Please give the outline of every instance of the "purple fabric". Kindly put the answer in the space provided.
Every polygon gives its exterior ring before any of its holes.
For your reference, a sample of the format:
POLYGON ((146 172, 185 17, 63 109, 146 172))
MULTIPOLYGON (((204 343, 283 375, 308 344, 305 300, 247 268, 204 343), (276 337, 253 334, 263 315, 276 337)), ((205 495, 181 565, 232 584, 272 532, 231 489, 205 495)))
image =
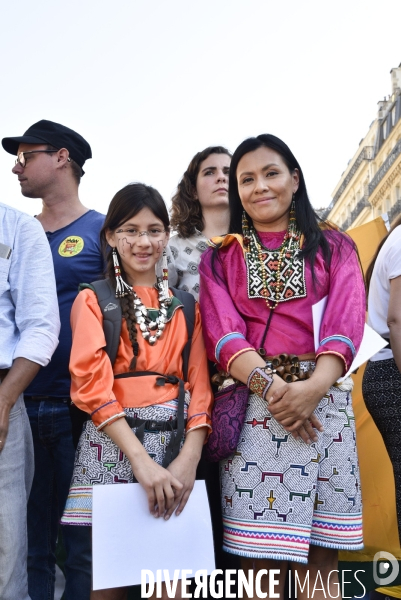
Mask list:
MULTIPOLYGON (((340 356, 344 362, 344 370, 350 366, 354 357, 353 349, 358 350, 362 339, 365 319, 365 294, 362 276, 356 253, 352 244, 348 243, 339 231, 324 232, 333 253, 330 266, 324 260, 320 250, 317 255, 314 268, 316 280, 314 284, 309 263, 305 264, 305 272, 307 297, 279 303, 273 316, 265 346, 268 356, 284 352, 298 354, 313 353, 315 349, 313 332, 312 305, 328 295, 328 300, 320 331, 320 340, 333 337, 318 348, 316 354, 331 353, 340 356), (341 340, 341 336, 349 339, 351 344, 341 340)), ((223 370, 229 370, 230 361, 238 352, 259 348, 268 315, 266 304, 263 298, 249 299, 247 293, 247 271, 242 248, 235 239, 231 244, 219 250, 214 265, 215 275, 212 268, 212 248, 202 254, 200 266, 200 304, 205 342, 209 359, 215 361, 216 344, 228 333, 235 332, 242 334, 244 338, 236 337, 220 345, 219 364, 223 370)), ((285 232, 259 233, 264 246, 276 249, 281 243, 285 232)))
POLYGON ((215 400, 212 411, 212 418, 213 428, 204 450, 205 458, 211 462, 216 462, 226 458, 236 450, 241 432, 243 427, 249 396, 249 389, 243 384, 232 384, 215 394, 215 400))

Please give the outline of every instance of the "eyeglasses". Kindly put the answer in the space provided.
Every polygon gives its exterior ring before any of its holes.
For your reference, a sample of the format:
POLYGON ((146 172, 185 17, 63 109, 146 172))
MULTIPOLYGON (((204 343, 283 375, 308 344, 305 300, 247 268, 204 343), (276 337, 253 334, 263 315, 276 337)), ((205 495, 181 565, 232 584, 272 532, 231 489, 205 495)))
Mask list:
POLYGON ((124 233, 127 238, 135 238, 140 237, 144 235, 148 235, 148 238, 155 239, 161 238, 166 231, 165 229, 157 228, 153 228, 149 230, 140 231, 134 228, 129 228, 125 229, 120 229, 116 230, 117 235, 118 234, 124 233))
POLYGON ((57 151, 58 150, 38 150, 34 151, 30 151, 20 152, 17 154, 17 158, 15 161, 15 165, 19 164, 20 166, 24 168, 26 164, 26 160, 25 156, 26 154, 39 153, 53 153, 57 151))

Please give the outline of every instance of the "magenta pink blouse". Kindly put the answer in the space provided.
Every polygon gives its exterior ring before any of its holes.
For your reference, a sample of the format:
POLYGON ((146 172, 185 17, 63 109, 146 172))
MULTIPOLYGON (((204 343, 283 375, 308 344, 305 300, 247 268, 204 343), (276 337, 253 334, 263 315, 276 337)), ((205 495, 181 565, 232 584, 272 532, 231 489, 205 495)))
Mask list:
MULTIPOLYGON (((325 234, 331 248, 332 256, 330 266, 324 261, 321 250, 317 254, 314 267, 315 279, 313 283, 309 261, 305 265, 306 297, 280 302, 275 309, 264 346, 268 355, 290 353, 298 355, 315 352, 312 312, 312 305, 328 295, 327 303, 320 330, 320 338, 316 356, 324 354, 334 354, 342 358, 344 365, 344 374, 349 368, 362 340, 365 318, 365 293, 363 280, 356 252, 352 244, 340 232, 330 231, 325 234)), ((247 298, 247 270, 242 247, 238 241, 233 240, 230 244, 219 249, 216 259, 212 264, 212 247, 203 253, 200 265, 200 304, 204 336, 209 359, 217 363, 224 370, 229 371, 231 362, 242 353, 260 347, 269 311, 263 298, 247 298)), ((279 248, 286 232, 258 233, 264 246, 269 249, 279 248)))

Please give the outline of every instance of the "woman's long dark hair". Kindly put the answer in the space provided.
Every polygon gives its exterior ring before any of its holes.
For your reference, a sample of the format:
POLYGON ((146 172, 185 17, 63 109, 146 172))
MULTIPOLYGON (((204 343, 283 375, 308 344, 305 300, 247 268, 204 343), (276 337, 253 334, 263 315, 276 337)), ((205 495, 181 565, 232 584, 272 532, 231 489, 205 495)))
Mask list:
POLYGON ((397 227, 401 225, 401 215, 399 215, 393 222, 388 233, 381 241, 378 246, 374 256, 367 269, 365 274, 366 294, 368 294, 374 267, 378 256, 381 249, 389 236, 397 227))
MULTIPOLYGON (((319 225, 320 219, 313 209, 308 196, 302 170, 297 160, 287 145, 279 138, 271 134, 263 134, 256 137, 249 138, 242 142, 234 152, 230 167, 229 179, 230 233, 242 234, 242 214, 244 210, 238 193, 237 171, 238 163, 244 155, 261 147, 267 147, 280 154, 290 172, 294 173, 297 168, 299 177, 299 186, 295 196, 295 211, 298 230, 304 235, 305 241, 300 256, 308 259, 311 265, 312 273, 316 255, 320 246, 325 261, 330 262, 331 252, 328 242, 319 225)), ((251 218, 247 213, 248 222, 253 223, 251 218)), ((327 229, 331 229, 329 224, 327 229)))
POLYGON ((178 233, 181 238, 188 238, 195 234, 195 230, 203 231, 205 225, 203 217, 202 210, 199 200, 195 198, 196 183, 201 163, 205 160, 212 154, 225 154, 231 158, 231 154, 225 147, 219 146, 213 146, 205 149, 197 153, 192 159, 189 165, 177 187, 177 190, 172 199, 171 218, 171 225, 178 233))

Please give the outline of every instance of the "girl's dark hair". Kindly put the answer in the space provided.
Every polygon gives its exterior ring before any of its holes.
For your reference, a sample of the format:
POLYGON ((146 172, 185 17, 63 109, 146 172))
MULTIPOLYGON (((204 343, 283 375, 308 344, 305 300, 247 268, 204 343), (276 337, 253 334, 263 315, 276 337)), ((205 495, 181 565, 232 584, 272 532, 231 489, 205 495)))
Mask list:
MULTIPOLYGON (((254 151, 261 147, 267 147, 280 154, 291 174, 297 169, 299 176, 299 186, 295 196, 295 212, 298 229, 305 237, 305 242, 300 256, 310 261, 312 272, 317 252, 321 246, 324 259, 329 262, 331 258, 331 251, 328 242, 319 225, 319 221, 322 221, 314 211, 309 199, 302 170, 297 160, 287 145, 279 138, 271 134, 263 134, 256 137, 248 138, 238 146, 233 155, 231 163, 229 177, 230 233, 242 234, 242 214, 244 210, 240 199, 236 174, 239 161, 246 154, 254 151)), ((247 213, 248 222, 253 223, 251 218, 247 213)), ((325 225, 328 229, 332 229, 329 224, 325 225)))
POLYGON ((385 242, 389 236, 397 227, 401 225, 401 213, 393 222, 391 226, 389 231, 381 241, 378 246, 374 256, 367 269, 365 275, 366 292, 368 296, 369 289, 374 267, 379 253, 385 242))
POLYGON ((172 199, 171 220, 171 227, 177 231, 180 237, 187 238, 195 234, 196 229, 202 231, 205 225, 199 200, 194 197, 194 193, 196 190, 196 183, 201 163, 205 160, 212 154, 225 154, 231 158, 231 153, 224 147, 218 145, 213 147, 209 147, 196 154, 192 159, 189 165, 177 187, 177 190, 172 199))
MULTIPOLYGON (((109 206, 105 221, 100 233, 101 244, 106 260, 106 275, 115 285, 115 278, 112 254, 113 249, 108 246, 106 235, 107 231, 114 231, 124 223, 139 213, 142 209, 147 208, 162 222, 166 231, 169 231, 169 221, 167 209, 163 199, 159 192, 152 187, 139 183, 133 183, 126 186, 116 193, 109 206)), ((139 348, 137 340, 137 331, 135 313, 131 295, 121 298, 122 315, 126 322, 129 335, 133 350, 134 356, 130 365, 130 370, 135 370, 138 352, 139 348)), ((122 276, 126 281, 126 276, 123 266, 120 261, 120 267, 122 276)))

